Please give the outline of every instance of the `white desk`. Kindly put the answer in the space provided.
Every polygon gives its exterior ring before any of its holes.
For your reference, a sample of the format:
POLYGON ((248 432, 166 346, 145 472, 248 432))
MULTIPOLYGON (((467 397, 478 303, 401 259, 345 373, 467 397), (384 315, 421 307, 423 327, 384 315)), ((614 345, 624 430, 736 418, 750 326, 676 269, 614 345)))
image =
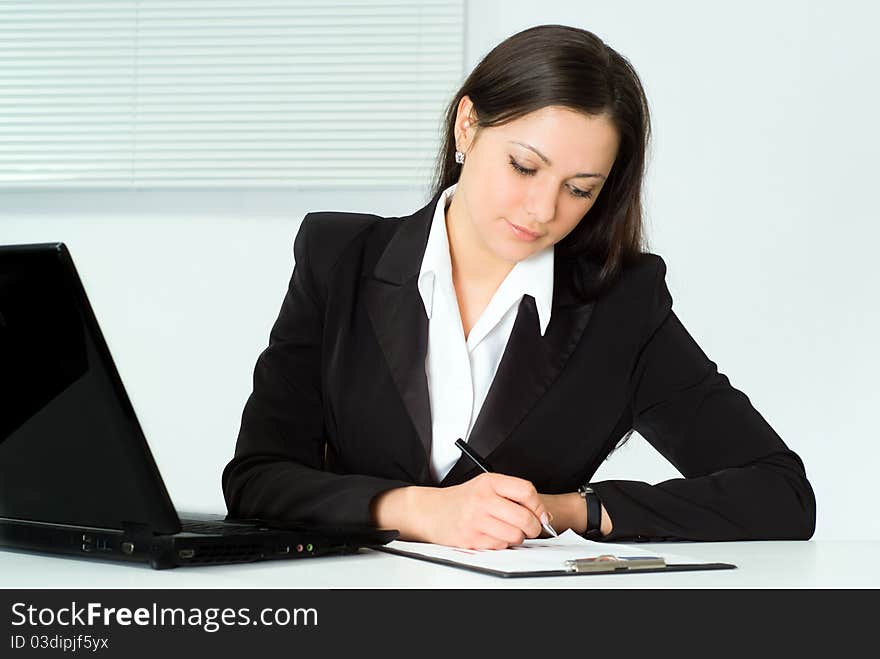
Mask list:
POLYGON ((679 554, 711 562, 722 562, 736 564, 738 569, 671 573, 600 575, 568 577, 504 579, 370 550, 363 550, 355 555, 274 561, 228 566, 208 566, 156 571, 147 566, 110 563, 0 550, 0 588, 408 588, 859 588, 880 588, 880 541, 820 541, 812 540, 711 543, 634 543, 638 547, 659 553, 679 554))

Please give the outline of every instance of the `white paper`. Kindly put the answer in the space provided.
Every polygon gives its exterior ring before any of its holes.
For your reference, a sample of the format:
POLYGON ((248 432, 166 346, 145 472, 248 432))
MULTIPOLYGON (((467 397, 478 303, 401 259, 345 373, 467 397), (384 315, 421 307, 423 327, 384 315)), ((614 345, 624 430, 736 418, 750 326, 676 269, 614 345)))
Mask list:
MULTIPOLYGON (((504 572, 515 572, 561 570, 565 569, 565 561, 607 555, 619 557, 658 557, 657 553, 628 545, 606 543, 587 540, 569 528, 556 538, 536 539, 527 539, 520 545, 500 550, 490 550, 466 549, 441 545, 396 540, 388 543, 387 547, 431 558, 443 559, 464 565, 489 569, 504 572)), ((677 562, 688 562, 698 563, 702 561, 676 556, 677 562)), ((668 555, 658 555, 664 558, 668 555)))

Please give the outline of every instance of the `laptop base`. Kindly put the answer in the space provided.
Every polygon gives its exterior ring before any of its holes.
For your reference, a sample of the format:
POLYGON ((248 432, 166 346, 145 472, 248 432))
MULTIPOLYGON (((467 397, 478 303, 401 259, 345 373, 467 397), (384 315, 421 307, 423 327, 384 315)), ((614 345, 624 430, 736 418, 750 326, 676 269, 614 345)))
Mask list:
POLYGON ((356 553, 359 547, 382 545, 397 536, 397 531, 370 531, 369 536, 360 538, 347 531, 342 536, 318 531, 281 529, 242 524, 232 524, 222 533, 182 532, 171 535, 155 535, 135 525, 128 525, 125 530, 32 523, 19 520, 1 520, 0 525, 0 546, 42 553, 116 562, 149 564, 154 570, 186 566, 219 565, 356 553))

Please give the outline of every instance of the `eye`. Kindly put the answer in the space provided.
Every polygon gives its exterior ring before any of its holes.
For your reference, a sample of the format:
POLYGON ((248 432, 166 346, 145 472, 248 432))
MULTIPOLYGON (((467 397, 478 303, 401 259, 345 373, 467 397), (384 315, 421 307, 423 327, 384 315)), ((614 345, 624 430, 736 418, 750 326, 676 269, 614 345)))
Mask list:
POLYGON ((536 173, 536 169, 528 169, 523 167, 518 164, 512 156, 509 159, 511 166, 519 173, 528 176, 532 176, 536 173))
MULTIPOLYGON (((518 164, 514 158, 510 155, 509 161, 514 170, 518 173, 525 176, 533 176, 537 170, 525 168, 518 164)), ((571 192, 572 196, 579 198, 585 198, 587 199, 592 198, 592 191, 586 191, 575 188, 569 188, 571 192)))

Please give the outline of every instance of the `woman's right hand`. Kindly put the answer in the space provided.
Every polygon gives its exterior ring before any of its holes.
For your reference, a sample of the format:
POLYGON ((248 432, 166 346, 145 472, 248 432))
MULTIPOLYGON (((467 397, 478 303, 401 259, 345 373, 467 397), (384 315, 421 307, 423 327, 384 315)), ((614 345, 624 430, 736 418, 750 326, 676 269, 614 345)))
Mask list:
POLYGON ((483 473, 462 484, 443 488, 415 488, 411 510, 421 521, 411 520, 424 542, 474 549, 502 549, 521 544, 525 539, 538 537, 542 533, 541 516, 547 516, 548 511, 534 485, 528 480, 496 473, 483 473))

